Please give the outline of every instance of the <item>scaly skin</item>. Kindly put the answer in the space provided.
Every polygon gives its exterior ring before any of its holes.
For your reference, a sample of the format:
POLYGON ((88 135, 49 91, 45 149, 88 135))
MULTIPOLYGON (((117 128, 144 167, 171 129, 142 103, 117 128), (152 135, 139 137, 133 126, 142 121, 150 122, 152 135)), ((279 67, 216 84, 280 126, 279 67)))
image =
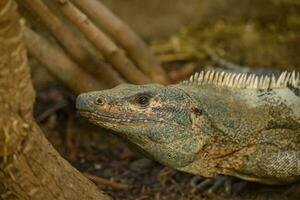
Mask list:
MULTIPOLYGON (((108 90, 86 93, 78 96, 76 106, 80 113, 92 122, 108 129, 114 130, 119 136, 133 144, 147 156, 165 165, 175 169, 206 177, 213 177, 219 174, 234 176, 246 180, 275 185, 286 184, 300 179, 300 94, 298 86, 300 82, 299 77, 293 78, 293 85, 286 83, 286 87, 272 87, 271 81, 268 87, 258 87, 255 81, 250 86, 238 87, 233 83, 221 84, 213 81, 206 84, 194 84, 184 83, 167 86, 157 84, 139 85, 124 84, 108 90)), ((206 77, 210 81, 214 79, 206 77)))

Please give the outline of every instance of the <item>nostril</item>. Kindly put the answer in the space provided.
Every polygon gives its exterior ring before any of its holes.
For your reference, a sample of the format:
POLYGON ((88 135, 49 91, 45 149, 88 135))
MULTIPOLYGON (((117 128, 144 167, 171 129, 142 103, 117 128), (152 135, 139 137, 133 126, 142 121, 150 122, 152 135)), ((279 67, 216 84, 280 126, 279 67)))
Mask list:
POLYGON ((99 97, 98 97, 95 102, 97 105, 103 105, 105 102, 103 98, 99 97))

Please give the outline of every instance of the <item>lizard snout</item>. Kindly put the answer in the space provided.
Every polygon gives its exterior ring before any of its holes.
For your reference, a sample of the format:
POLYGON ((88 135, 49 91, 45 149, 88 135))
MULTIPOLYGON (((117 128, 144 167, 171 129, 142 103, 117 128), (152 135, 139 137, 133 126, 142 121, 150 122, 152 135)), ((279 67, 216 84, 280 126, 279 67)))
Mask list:
POLYGON ((81 110, 89 110, 90 108, 89 109, 90 105, 89 107, 90 103, 90 96, 88 94, 84 93, 82 94, 80 94, 76 99, 76 109, 81 110))

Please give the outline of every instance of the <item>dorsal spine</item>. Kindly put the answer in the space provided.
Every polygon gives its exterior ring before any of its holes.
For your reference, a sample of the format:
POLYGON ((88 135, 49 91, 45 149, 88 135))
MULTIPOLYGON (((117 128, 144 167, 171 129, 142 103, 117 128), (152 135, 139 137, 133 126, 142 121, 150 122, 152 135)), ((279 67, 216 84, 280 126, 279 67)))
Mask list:
POLYGON ((271 89, 284 88, 290 86, 297 88, 300 88, 300 73, 295 71, 291 72, 282 72, 280 76, 276 79, 274 75, 268 76, 261 76, 253 74, 243 73, 232 73, 217 71, 201 71, 200 73, 196 73, 189 78, 189 80, 184 81, 180 84, 189 85, 213 85, 221 87, 237 88, 252 89, 259 89, 264 90, 271 89))

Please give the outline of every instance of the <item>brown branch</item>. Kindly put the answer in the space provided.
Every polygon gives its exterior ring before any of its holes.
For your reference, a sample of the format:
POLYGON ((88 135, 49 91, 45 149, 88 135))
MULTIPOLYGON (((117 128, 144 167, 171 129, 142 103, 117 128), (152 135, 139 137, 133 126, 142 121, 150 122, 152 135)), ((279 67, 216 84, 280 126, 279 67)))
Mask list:
POLYGON ((45 39, 27 27, 25 30, 25 36, 26 42, 29 52, 37 58, 40 62, 46 66, 49 71, 50 71, 76 93, 80 93, 88 91, 95 90, 103 89, 104 87, 96 80, 90 75, 80 68, 71 60, 68 57, 62 50, 56 47, 51 44, 45 39))
POLYGON ((145 73, 151 77, 155 82, 164 83, 164 84, 168 83, 168 79, 166 74, 154 56, 149 50, 146 45, 136 33, 126 24, 119 18, 115 15, 108 9, 99 1, 91 0, 70 0, 75 4, 87 14, 95 23, 100 25, 119 43, 126 49, 128 53, 135 62, 140 69, 145 73))
POLYGON ((204 46, 203 49, 206 54, 215 62, 216 62, 219 66, 224 67, 230 70, 234 71, 243 72, 245 73, 250 72, 250 68, 245 66, 240 66, 236 64, 226 60, 222 58, 218 55, 210 48, 208 46, 204 46))
POLYGON ((169 77, 170 75, 170 78, 172 82, 172 83, 176 83, 189 77, 195 70, 197 66, 196 64, 192 62, 193 63, 188 63, 177 69, 171 71, 169 77))
POLYGON ((20 19, 16 10, 16 2, 13 0, 0 0, 0 114, 0 187, 0 199, 27 200, 80 200, 84 199, 93 200, 110 200, 108 196, 103 194, 100 190, 58 154, 47 140, 33 119, 32 114, 34 99, 34 93, 30 79, 29 68, 27 64, 27 55, 25 47, 23 43, 23 30, 20 24, 20 19))
POLYGON ((80 30, 93 45, 103 54, 106 59, 110 61, 113 66, 129 81, 136 84, 143 84, 151 81, 149 78, 136 68, 134 64, 129 60, 121 49, 107 36, 100 30, 89 20, 85 14, 84 14, 68 0, 56 0, 59 4, 61 9, 64 14, 74 25, 78 27, 80 30))
POLYGON ((58 102, 58 103, 54 105, 55 106, 49 108, 44 112, 40 114, 40 115, 36 117, 36 121, 39 123, 40 123, 46 119, 51 115, 61 109, 66 106, 66 102, 58 102))
POLYGON ((192 60, 194 57, 195 56, 191 54, 186 52, 179 52, 177 53, 169 53, 163 54, 158 56, 158 60, 159 59, 161 63, 168 63, 178 61, 183 61, 192 60))
POLYGON ((73 160, 74 159, 76 158, 77 151, 78 151, 75 144, 74 145, 73 138, 73 133, 72 129, 73 121, 73 117, 71 116, 70 115, 67 121, 66 129, 65 133, 66 141, 66 145, 68 150, 69 158, 73 160))
POLYGON ((130 186, 125 184, 119 183, 109 180, 106 179, 101 177, 92 175, 87 173, 83 173, 87 178, 96 183, 109 186, 115 189, 120 190, 125 190, 130 188, 130 186))
POLYGON ((32 14, 37 15, 38 19, 42 21, 51 32, 56 39, 60 42, 64 49, 80 66, 84 68, 89 72, 94 74, 98 78, 103 79, 107 82, 112 86, 125 82, 111 66, 102 61, 91 54, 86 46, 82 44, 76 35, 72 32, 70 28, 65 25, 57 16, 53 14, 49 8, 40 0, 19 0, 18 2, 31 11, 32 14))

